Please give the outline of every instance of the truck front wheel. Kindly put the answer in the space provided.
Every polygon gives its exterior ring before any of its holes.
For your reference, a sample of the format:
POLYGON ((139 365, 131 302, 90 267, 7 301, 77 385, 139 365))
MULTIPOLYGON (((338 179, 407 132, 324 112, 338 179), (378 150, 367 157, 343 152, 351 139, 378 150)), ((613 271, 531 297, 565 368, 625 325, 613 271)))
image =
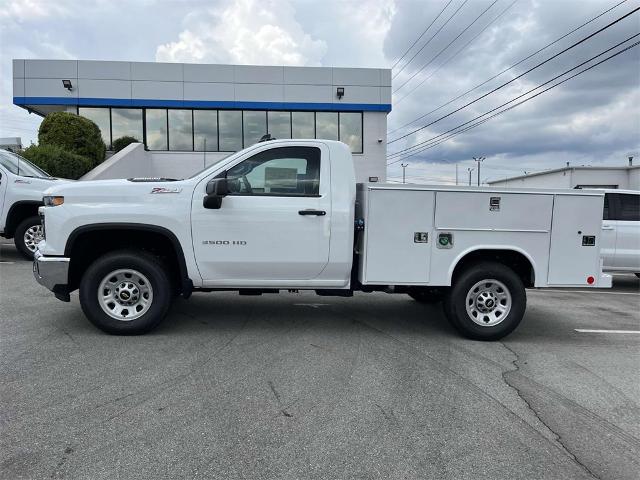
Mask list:
POLYGON ((481 262, 468 268, 458 276, 444 302, 444 308, 445 314, 453 326, 463 335, 469 338, 479 340, 497 340, 509 334, 518 326, 522 319, 526 308, 526 295, 523 283, 519 276, 511 269, 499 263, 489 262, 481 262))
POLYGON ((14 242, 17 249, 25 258, 32 260, 38 244, 43 238, 43 232, 40 217, 37 215, 24 219, 16 228, 14 235, 14 242))
POLYGON ((106 254, 93 262, 83 275, 79 290, 79 296, 82 309, 89 320, 98 328, 108 333, 122 335, 146 333, 156 327, 166 315, 173 299, 172 286, 164 265, 155 257, 145 252, 139 251, 124 250, 106 254))

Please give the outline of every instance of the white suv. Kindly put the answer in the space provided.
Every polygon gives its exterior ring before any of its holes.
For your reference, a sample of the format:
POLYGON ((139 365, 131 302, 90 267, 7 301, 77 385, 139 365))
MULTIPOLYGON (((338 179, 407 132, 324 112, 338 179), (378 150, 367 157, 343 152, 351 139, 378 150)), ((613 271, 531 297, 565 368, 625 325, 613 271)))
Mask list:
POLYGON ((635 273, 640 279, 640 191, 628 190, 606 190, 605 195, 602 230, 602 241, 601 254, 603 258, 603 271, 616 272, 626 272, 635 273))

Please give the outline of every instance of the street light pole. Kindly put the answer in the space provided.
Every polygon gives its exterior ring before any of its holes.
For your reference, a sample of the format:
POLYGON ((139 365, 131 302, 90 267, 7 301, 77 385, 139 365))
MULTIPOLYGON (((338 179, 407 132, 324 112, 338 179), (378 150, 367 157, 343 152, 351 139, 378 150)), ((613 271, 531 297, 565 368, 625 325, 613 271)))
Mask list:
POLYGON ((471 186, 472 180, 472 173, 474 169, 473 167, 468 167, 469 180, 468 181, 469 186, 471 186))
POLYGON ((401 167, 403 168, 403 184, 407 183, 406 182, 406 174, 405 176, 406 167, 409 165, 407 164, 401 163, 401 167))
POLYGON ((482 156, 484 157, 473 157, 473 160, 477 162, 477 186, 480 186, 480 163, 486 159, 486 157, 482 156))

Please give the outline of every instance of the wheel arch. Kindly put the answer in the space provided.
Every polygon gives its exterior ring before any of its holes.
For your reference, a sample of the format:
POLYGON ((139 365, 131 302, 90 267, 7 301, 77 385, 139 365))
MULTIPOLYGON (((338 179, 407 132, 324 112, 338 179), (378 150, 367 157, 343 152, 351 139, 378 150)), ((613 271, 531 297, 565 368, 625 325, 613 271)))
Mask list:
POLYGON ((469 248, 459 254, 449 268, 448 275, 449 284, 452 285, 456 277, 469 265, 482 261, 494 261, 502 264, 514 270, 521 278, 526 287, 533 287, 538 276, 538 272, 536 264, 532 257, 525 251, 519 247, 509 246, 494 245, 492 246, 478 246, 469 248))
POLYGON ((179 291, 186 297, 190 295, 193 289, 193 283, 189 277, 183 248, 175 234, 166 228, 156 225, 136 223, 97 223, 80 226, 71 232, 65 245, 64 255, 70 258, 69 285, 71 291, 77 288, 80 278, 90 263, 101 254, 120 246, 138 248, 154 253, 169 256, 170 264, 174 270, 173 274, 177 277, 179 291), (105 243, 119 234, 127 234, 127 242, 117 241, 114 248, 108 248, 105 243), (89 248, 83 248, 85 241, 89 248), (94 246, 94 251, 86 251, 94 246))
POLYGON ((38 215, 38 208, 44 205, 42 201, 32 200, 21 200, 13 203, 9 209, 6 218, 4 230, 4 235, 8 238, 12 238, 18 225, 26 218, 31 216, 38 215))

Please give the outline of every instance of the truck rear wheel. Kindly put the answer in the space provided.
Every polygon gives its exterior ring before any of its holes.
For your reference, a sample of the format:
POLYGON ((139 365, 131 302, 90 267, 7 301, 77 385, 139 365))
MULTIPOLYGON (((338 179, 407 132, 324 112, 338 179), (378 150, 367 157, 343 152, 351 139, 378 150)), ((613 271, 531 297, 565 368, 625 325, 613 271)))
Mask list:
POLYGON ((16 228, 14 235, 14 243, 18 251, 27 259, 32 260, 38 243, 43 239, 43 231, 40 218, 38 215, 34 215, 23 220, 16 228))
POLYGON ((82 277, 79 292, 81 307, 86 316, 95 326, 108 333, 122 335, 146 333, 156 327, 167 314, 173 297, 171 281, 164 266, 155 256, 140 251, 124 250, 107 254, 99 258, 91 264, 82 277))
POLYGON ((511 333, 519 324, 523 318, 526 307, 526 294, 522 280, 513 270, 501 264, 492 262, 482 262, 471 266, 459 275, 445 299, 444 304, 444 312, 451 324, 463 335, 469 338, 479 340, 497 340, 511 333))

